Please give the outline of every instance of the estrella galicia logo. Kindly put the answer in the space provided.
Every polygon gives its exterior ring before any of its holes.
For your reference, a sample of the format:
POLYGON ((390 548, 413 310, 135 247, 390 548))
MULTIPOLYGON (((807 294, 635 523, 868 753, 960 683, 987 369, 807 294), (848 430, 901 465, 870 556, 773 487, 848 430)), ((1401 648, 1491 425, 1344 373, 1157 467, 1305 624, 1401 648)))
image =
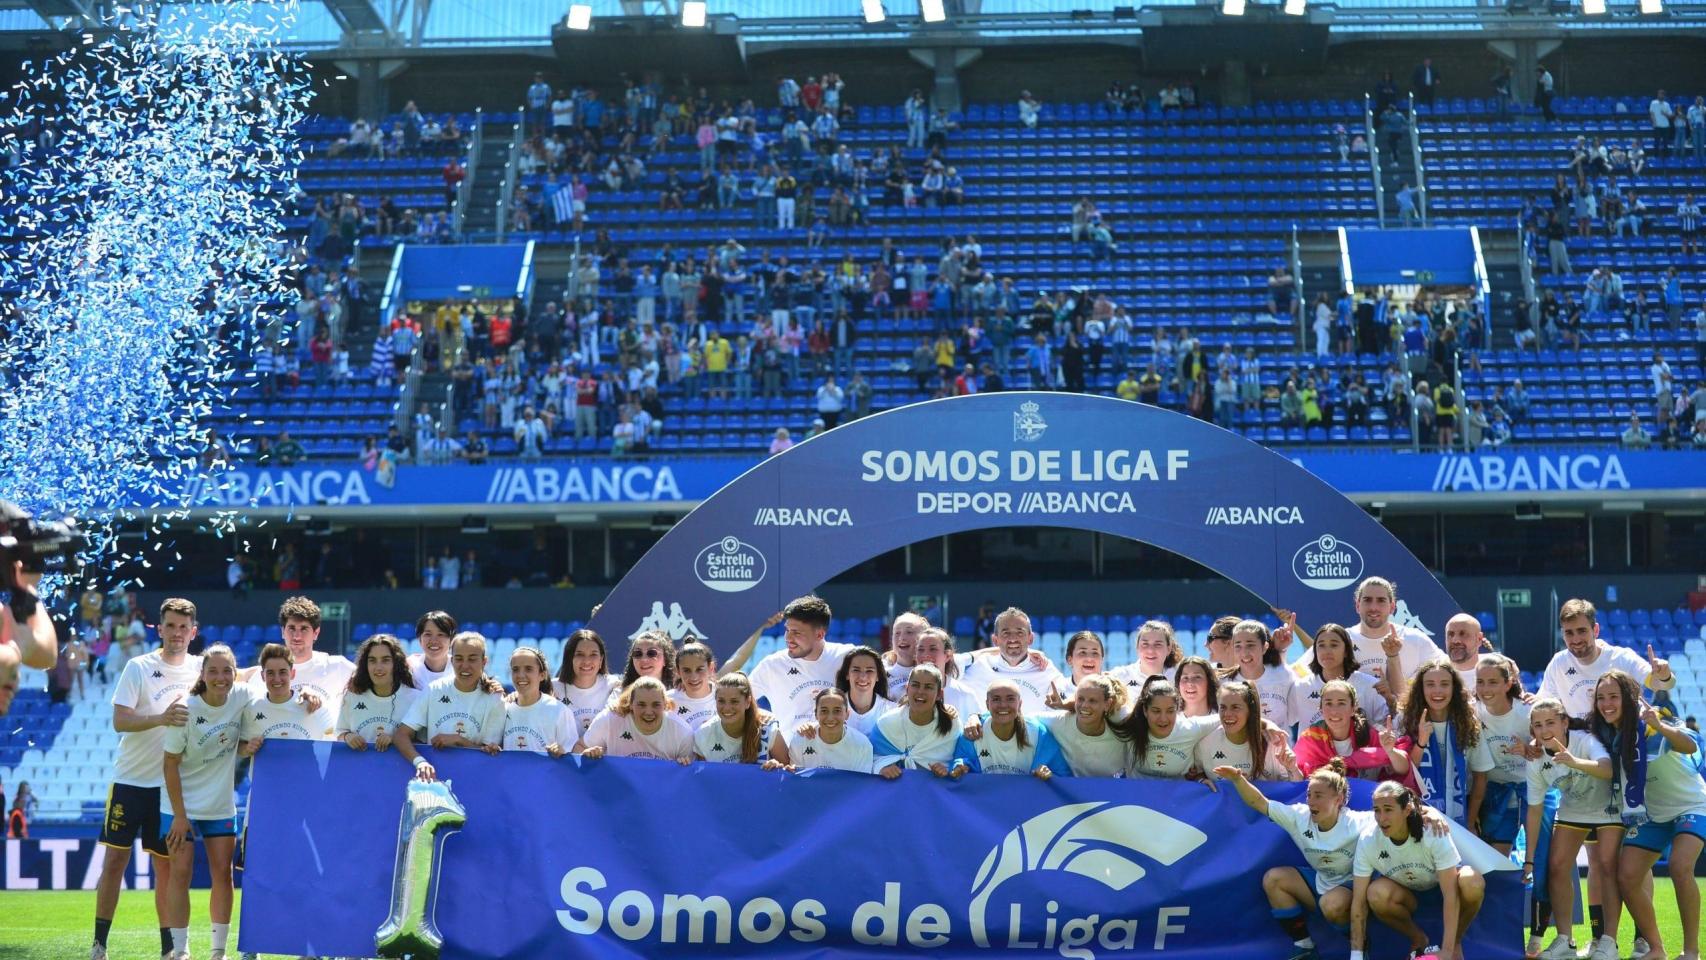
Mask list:
POLYGON ((729 593, 742 592, 757 586, 765 577, 767 565, 765 557, 754 547, 733 536, 728 536, 700 551, 694 562, 694 573, 701 583, 715 591, 729 593))
POLYGON ((978 947, 989 947, 986 913, 993 892, 1006 881, 1023 873, 1057 870, 1096 880, 1113 891, 1122 891, 1148 874, 1139 857, 1170 867, 1207 842, 1207 835, 1193 826, 1145 806, 1095 801, 1060 806, 1031 818, 1009 832, 985 858, 973 882, 969 916, 971 934, 978 947))
POLYGON ((1355 546, 1330 534, 1324 534, 1299 548, 1295 554, 1292 563, 1293 572, 1300 583, 1311 588, 1324 591, 1337 590, 1354 585, 1362 576, 1364 565, 1363 556, 1355 546))
POLYGON ((1040 406, 1036 401, 1026 400, 1013 415, 1013 439, 1017 441, 1034 442, 1042 437, 1048 425, 1040 413, 1040 406))

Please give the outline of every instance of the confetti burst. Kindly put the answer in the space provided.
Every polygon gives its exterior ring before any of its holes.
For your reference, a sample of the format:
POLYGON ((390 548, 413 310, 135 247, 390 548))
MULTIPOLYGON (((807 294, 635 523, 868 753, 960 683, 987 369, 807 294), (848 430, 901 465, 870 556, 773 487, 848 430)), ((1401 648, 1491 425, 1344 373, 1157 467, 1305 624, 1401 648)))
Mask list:
MULTIPOLYGON (((145 520, 152 535, 186 512, 185 491, 210 484, 226 464, 201 460, 218 440, 209 415, 228 408, 238 368, 281 300, 290 259, 282 218, 293 201, 300 152, 295 131, 310 94, 304 68, 276 46, 294 16, 294 3, 234 3, 172 10, 169 24, 123 8, 102 36, 44 63, 28 65, 28 79, 5 96, 10 112, 0 120, 0 151, 21 150, 24 160, 0 174, 0 199, 15 242, 0 252, 0 334, 0 493, 37 513, 76 515, 93 535, 86 561, 152 563, 141 548, 123 548, 113 534, 119 526, 145 520)), ((227 513, 212 525, 229 531, 237 518, 227 513)))

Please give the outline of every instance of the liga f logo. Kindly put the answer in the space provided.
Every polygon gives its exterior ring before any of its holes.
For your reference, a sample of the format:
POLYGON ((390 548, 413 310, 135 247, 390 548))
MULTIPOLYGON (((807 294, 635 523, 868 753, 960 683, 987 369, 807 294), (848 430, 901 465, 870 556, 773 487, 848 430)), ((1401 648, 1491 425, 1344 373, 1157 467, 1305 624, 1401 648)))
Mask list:
POLYGON ((1058 870, 1096 880, 1113 891, 1122 891, 1148 874, 1146 869, 1132 853, 1170 867, 1205 843, 1208 837, 1195 827, 1145 806, 1095 801, 1060 806, 1029 819, 1009 832, 984 860, 973 883, 969 919, 972 936, 979 947, 989 947, 986 920, 988 904, 995 889, 1010 878, 1033 871, 1058 870))

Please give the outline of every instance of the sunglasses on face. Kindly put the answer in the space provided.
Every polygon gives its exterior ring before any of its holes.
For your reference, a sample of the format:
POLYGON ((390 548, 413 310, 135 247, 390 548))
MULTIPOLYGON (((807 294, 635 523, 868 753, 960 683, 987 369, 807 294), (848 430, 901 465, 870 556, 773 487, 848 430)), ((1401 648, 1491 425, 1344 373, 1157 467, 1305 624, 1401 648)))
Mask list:
POLYGON ((636 650, 633 654, 633 659, 649 659, 662 657, 662 650, 653 649, 651 650, 636 650))

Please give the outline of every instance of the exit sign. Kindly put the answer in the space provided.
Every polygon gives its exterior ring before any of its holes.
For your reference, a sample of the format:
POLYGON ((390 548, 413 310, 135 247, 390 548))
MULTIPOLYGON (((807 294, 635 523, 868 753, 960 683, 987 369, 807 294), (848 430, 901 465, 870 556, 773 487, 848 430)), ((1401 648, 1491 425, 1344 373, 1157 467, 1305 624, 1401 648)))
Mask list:
POLYGON ((1523 608, 1531 606, 1532 598, 1530 589, 1500 589, 1499 594, 1499 601, 1502 606, 1523 608))
POLYGON ((349 604, 345 602, 329 602, 321 604, 322 617, 329 620, 347 620, 349 616, 349 604))

